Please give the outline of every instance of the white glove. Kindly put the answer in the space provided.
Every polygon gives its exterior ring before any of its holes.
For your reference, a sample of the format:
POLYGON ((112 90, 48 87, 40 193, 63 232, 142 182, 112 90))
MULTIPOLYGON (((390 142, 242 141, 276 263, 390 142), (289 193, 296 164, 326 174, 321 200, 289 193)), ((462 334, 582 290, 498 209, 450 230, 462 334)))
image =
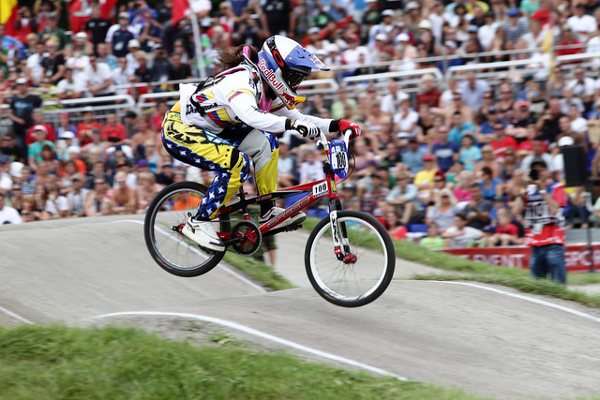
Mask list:
POLYGON ((303 137, 308 138, 313 140, 318 137, 320 132, 318 127, 314 124, 310 122, 300 121, 299 120, 287 119, 285 126, 286 130, 294 130, 300 133, 303 137))

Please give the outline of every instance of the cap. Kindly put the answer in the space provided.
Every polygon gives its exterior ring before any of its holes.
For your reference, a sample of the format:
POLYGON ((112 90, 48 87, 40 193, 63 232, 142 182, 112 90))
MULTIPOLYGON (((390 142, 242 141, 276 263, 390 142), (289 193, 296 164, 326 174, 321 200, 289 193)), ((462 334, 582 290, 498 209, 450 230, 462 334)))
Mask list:
POLYGON ((568 136, 562 136, 558 141, 558 146, 560 147, 573 145, 574 144, 574 140, 572 137, 568 136))
POLYGON ((423 161, 433 161, 435 159, 434 156, 430 153, 426 153, 423 157, 423 161))
POLYGON ((423 29, 430 30, 432 29, 432 25, 430 21, 428 19, 424 19, 418 24, 418 28, 423 29))
POLYGON ((22 85, 27 84, 27 79, 22 77, 21 77, 17 79, 16 82, 17 85, 22 85))
POLYGON ((406 6, 405 9, 406 11, 415 10, 419 9, 419 5, 418 2, 414 1, 410 1, 406 6))
POLYGON ((73 181, 77 180, 79 181, 83 181, 83 176, 81 174, 77 173, 75 174, 71 177, 72 182, 73 181))
POLYGON ((43 125, 35 125, 32 130, 33 131, 41 131, 45 133, 47 133, 47 128, 43 125))
POLYGON ((147 167, 148 165, 148 161, 144 159, 139 159, 141 160, 138 160, 136 165, 139 167, 147 167))
POLYGON ((86 106, 83 111, 83 113, 87 113, 89 112, 93 113, 94 110, 93 107, 89 106, 86 106))
POLYGON ((562 30, 563 32, 566 31, 572 31, 572 30, 571 26, 570 26, 566 24, 562 26, 562 30))
POLYGON ((21 178, 22 176, 22 170, 24 166, 24 164, 20 162, 15 161, 11 163, 10 168, 10 175, 14 177, 21 178))
POLYGON ((121 12, 118 14, 118 18, 120 19, 122 18, 126 19, 129 19, 129 13, 127 12, 121 12))
POLYGON ((134 47, 139 48, 140 46, 140 42, 136 39, 132 39, 128 41, 128 48, 130 48, 134 47))
POLYGON ((396 40, 400 42, 403 42, 411 40, 408 34, 403 32, 398 35, 397 34, 396 40))
POLYGON ((458 48, 457 47, 456 43, 453 41, 448 40, 444 42, 444 46, 454 49, 458 48))
POLYGON ((469 25, 467 30, 468 30, 469 33, 477 33, 478 31, 478 27, 475 25, 469 25))
POLYGON ((497 111, 496 107, 494 106, 490 106, 487 110, 488 114, 495 114, 497 111))
POLYGON ((59 135, 58 139, 73 139, 75 138, 75 134, 71 131, 64 131, 59 135))
POLYGON ((375 36, 375 40, 383 41, 387 41, 388 37, 387 35, 383 33, 380 33, 375 36))
POLYGON ((339 52, 339 48, 336 44, 332 43, 325 47, 325 49, 328 53, 335 52, 339 52))
POLYGON ((0 154, 0 164, 8 164, 10 162, 10 158, 9 156, 4 154, 0 154))
POLYGON ((395 15, 394 11, 390 9, 385 9, 387 10, 382 11, 381 15, 384 16, 390 16, 394 17, 395 15))
POLYGON ((520 12, 518 8, 514 7, 508 9, 507 14, 510 18, 511 17, 519 16, 520 12))
POLYGON ((320 33, 320 29, 317 27, 312 27, 308 30, 308 34, 315 34, 320 33))
POLYGON ((67 150, 68 153, 74 153, 79 154, 81 152, 81 148, 79 146, 75 145, 72 145, 68 147, 67 150))
POLYGON ((76 39, 87 40, 87 36, 85 32, 78 32, 78 33, 74 35, 74 39, 76 39))

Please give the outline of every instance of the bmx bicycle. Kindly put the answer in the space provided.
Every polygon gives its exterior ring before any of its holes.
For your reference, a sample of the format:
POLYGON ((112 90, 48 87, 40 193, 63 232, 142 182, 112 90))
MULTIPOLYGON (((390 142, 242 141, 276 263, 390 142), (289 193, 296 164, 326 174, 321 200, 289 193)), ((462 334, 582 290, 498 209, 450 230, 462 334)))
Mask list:
POLYGON ((343 210, 337 191, 336 175, 342 181, 349 175, 349 157, 348 144, 351 132, 344 132, 343 138, 328 141, 322 131, 316 143, 324 156, 323 167, 325 179, 295 186, 268 194, 246 198, 242 187, 238 195, 238 200, 221 208, 214 222, 220 224, 217 233, 226 246, 226 251, 215 251, 203 248, 180 233, 189 215, 194 214, 207 190, 206 186, 193 182, 181 182, 170 185, 159 192, 147 210, 144 225, 145 242, 151 255, 161 268, 174 275, 185 277, 191 277, 205 274, 217 266, 228 250, 247 256, 258 250, 264 237, 301 228, 301 222, 291 226, 276 228, 280 223, 303 209, 327 197, 329 214, 314 227, 307 240, 304 257, 306 272, 313 288, 326 300, 339 306, 354 307, 365 305, 377 299, 386 289, 393 278, 396 257, 392 240, 383 226, 371 215, 357 211, 343 210), (259 226, 250 216, 248 207, 264 201, 276 200, 299 194, 306 194, 301 199, 287 208, 283 213, 259 226), (241 219, 232 218, 241 214, 241 219))

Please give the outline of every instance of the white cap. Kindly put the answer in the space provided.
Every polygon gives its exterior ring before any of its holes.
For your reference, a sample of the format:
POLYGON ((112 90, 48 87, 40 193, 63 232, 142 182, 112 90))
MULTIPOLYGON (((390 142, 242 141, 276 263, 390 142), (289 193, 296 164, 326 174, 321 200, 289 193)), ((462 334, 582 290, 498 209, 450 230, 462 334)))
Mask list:
POLYGON ((573 145, 574 144, 574 140, 572 137, 568 136, 562 136, 558 141, 558 146, 560 147, 573 145))
POLYGON ((382 11, 381 15, 384 16, 393 16, 391 17, 395 16, 395 15, 394 11, 390 9, 385 9, 387 10, 382 11))
POLYGON ((419 5, 418 2, 414 1, 411 1, 406 5, 405 10, 414 10, 419 9, 419 5))
POLYGON ((73 36, 75 37, 73 38, 78 39, 87 40, 87 36, 85 32, 79 32, 73 36))
POLYGON ((81 152, 81 148, 79 146, 75 145, 72 145, 67 148, 68 153, 74 153, 79 154, 81 152))
POLYGON ((122 18, 129 19, 129 13, 127 12, 121 12, 118 14, 118 18, 122 18))
POLYGON ((423 29, 431 30, 432 29, 432 25, 430 21, 428 19, 424 19, 418 24, 418 28, 423 29))
POLYGON ((24 164, 20 162, 16 161, 14 162, 12 162, 10 166, 10 175, 14 177, 20 178, 22 175, 22 170, 24 166, 24 164))
POLYGON ((320 33, 320 29, 317 27, 312 27, 308 30, 308 34, 320 33))
POLYGON ((27 84, 27 79, 22 77, 21 77, 16 80, 16 84, 27 84))
POLYGON ((75 134, 71 131, 64 131, 59 135, 58 139, 73 139, 75 138, 75 134))
POLYGON ((328 53, 335 52, 339 52, 339 48, 337 44, 333 43, 331 43, 325 47, 325 49, 328 53))
POLYGON ((383 33, 380 33, 375 36, 375 40, 386 41, 388 40, 388 36, 387 35, 383 33))
POLYGON ((396 40, 400 42, 407 41, 411 40, 408 34, 403 32, 398 35, 397 34, 396 40))
POLYGON ((400 102, 404 101, 405 100, 409 99, 409 95, 406 93, 402 91, 399 91, 397 94, 397 101, 400 102))
POLYGON ((140 46, 140 42, 136 39, 132 39, 128 41, 128 48, 135 47, 139 48, 140 46))

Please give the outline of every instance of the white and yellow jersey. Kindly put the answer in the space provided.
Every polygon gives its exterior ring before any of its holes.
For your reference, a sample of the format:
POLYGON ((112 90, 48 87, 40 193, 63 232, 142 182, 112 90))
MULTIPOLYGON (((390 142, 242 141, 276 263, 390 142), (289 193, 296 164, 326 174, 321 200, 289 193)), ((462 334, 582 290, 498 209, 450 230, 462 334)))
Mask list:
POLYGON ((287 118, 297 119, 312 122, 327 132, 331 120, 314 117, 305 115, 296 110, 288 110, 279 99, 262 106, 271 112, 263 111, 259 105, 262 97, 263 85, 258 71, 251 66, 242 63, 240 66, 227 70, 201 84, 180 84, 180 111, 183 124, 196 126, 214 134, 218 134, 230 127, 240 124, 244 124, 257 129, 272 133, 281 133, 285 131, 285 123, 287 118))

